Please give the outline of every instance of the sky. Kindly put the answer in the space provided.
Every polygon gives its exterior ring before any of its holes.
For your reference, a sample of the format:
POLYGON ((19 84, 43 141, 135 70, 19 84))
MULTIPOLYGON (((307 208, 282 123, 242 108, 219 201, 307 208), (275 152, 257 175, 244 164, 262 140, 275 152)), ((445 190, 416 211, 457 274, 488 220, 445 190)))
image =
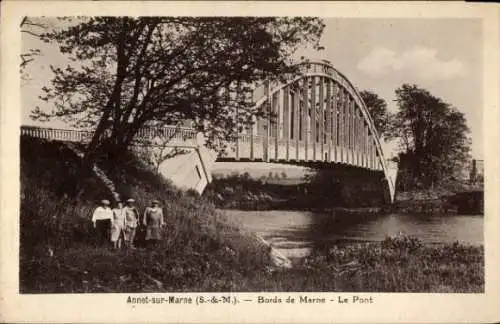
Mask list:
MULTIPOLYGON (((415 84, 428 90, 434 95, 453 105, 465 114, 471 133, 473 158, 483 159, 483 136, 482 121, 483 99, 483 64, 481 19, 454 19, 406 18, 393 19, 379 18, 330 18, 324 20, 326 25, 321 41, 324 50, 317 52, 310 48, 300 49, 297 53, 297 57, 303 55, 311 59, 327 59, 360 90, 371 90, 387 101, 390 112, 396 110, 394 90, 404 83, 415 84)), ((49 65, 64 65, 69 62, 66 57, 59 52, 57 47, 44 44, 32 36, 23 34, 23 50, 30 48, 41 48, 42 55, 29 65, 25 72, 28 80, 22 81, 22 124, 37 124, 28 117, 32 108, 45 104, 37 99, 43 85, 47 85, 51 77, 49 65)), ((389 143, 383 146, 387 156, 392 154, 395 147, 394 143, 389 143)), ((52 122, 51 127, 66 127, 61 122, 52 122)))
POLYGON ((310 49, 303 50, 302 55, 313 58, 328 60, 360 90, 371 90, 387 101, 389 111, 397 111, 394 90, 404 83, 415 84, 428 90, 434 95, 451 104, 465 114, 471 132, 473 157, 483 159, 483 130, 482 126, 483 94, 482 82, 483 78, 482 35, 481 21, 477 19, 410 19, 406 18, 394 19, 337 18, 325 20, 326 25, 321 42, 325 50, 316 53, 310 49))

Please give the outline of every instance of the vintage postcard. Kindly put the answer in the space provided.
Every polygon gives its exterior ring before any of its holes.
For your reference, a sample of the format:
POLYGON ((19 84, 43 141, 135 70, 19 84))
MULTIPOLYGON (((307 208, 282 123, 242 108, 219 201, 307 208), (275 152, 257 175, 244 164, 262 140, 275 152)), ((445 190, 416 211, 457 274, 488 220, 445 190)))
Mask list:
POLYGON ((499 303, 499 160, 499 9, 494 5, 455 3, 318 2, 8 1, 2 3, 1 58, 1 243, 0 320, 8 322, 184 322, 192 323, 261 322, 490 322, 500 320, 499 303))

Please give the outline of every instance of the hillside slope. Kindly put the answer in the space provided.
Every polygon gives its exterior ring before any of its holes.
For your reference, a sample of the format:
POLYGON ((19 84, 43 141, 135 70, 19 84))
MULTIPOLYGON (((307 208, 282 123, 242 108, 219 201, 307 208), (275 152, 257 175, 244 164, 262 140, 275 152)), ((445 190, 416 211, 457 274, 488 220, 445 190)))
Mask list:
POLYGON ((166 216, 165 238, 157 249, 140 249, 133 251, 113 251, 107 248, 94 247, 90 218, 97 201, 104 198, 111 199, 110 194, 98 178, 92 175, 82 178, 79 172, 79 159, 62 143, 30 138, 21 138, 21 257, 20 286, 22 292, 109 292, 175 290, 198 290, 211 291, 241 289, 234 283, 244 284, 243 277, 249 278, 261 274, 269 262, 266 250, 251 235, 243 233, 215 211, 212 204, 194 193, 183 193, 172 186, 166 181, 149 171, 131 155, 126 155, 122 161, 108 161, 103 155, 98 163, 115 183, 118 191, 124 198, 134 197, 141 212, 153 198, 162 202, 166 216), (81 182, 80 191, 74 190, 75 181, 81 182))

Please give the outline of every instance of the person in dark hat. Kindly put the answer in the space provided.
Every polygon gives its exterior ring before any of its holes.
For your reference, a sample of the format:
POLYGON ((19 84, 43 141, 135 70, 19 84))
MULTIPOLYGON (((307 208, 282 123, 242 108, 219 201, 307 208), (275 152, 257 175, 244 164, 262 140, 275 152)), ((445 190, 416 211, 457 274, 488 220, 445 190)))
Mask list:
POLYGON ((125 222, 124 237, 125 245, 130 248, 134 250, 134 241, 138 224, 139 214, 138 210, 135 206, 135 200, 130 198, 126 202, 126 206, 123 208, 125 216, 125 222))
POLYGON ((150 246, 156 244, 162 237, 162 229, 164 226, 164 218, 162 209, 159 205, 159 200, 153 200, 150 207, 147 207, 145 211, 143 220, 143 224, 146 228, 146 240, 150 246))
POLYGON ((103 199, 100 204, 95 210, 92 216, 92 220, 93 226, 96 231, 97 240, 98 244, 102 245, 109 244, 110 240, 111 223, 113 218, 113 213, 111 209, 109 200, 103 199))

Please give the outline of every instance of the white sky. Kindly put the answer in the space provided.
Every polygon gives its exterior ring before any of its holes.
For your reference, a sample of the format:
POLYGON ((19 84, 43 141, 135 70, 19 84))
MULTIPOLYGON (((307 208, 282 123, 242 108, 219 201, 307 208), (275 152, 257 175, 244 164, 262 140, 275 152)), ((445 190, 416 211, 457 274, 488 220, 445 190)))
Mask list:
POLYGON ((326 26, 321 43, 326 49, 317 54, 308 49, 302 53, 306 56, 327 59, 359 89, 371 90, 386 100, 390 111, 396 111, 394 90, 404 83, 416 84, 453 105, 465 114, 471 132, 473 157, 483 160, 483 87, 482 83, 483 77, 482 28, 480 19, 394 19, 337 18, 325 20, 326 26))
MULTIPOLYGON (((325 20, 326 26, 321 43, 326 48, 319 53, 304 48, 298 55, 329 60, 337 69, 348 77, 359 90, 366 89, 373 91, 386 100, 391 111, 396 111, 394 90, 404 83, 414 83, 455 106, 465 114, 472 138, 472 153, 475 158, 483 159, 482 111, 483 107, 482 89, 483 69, 481 20, 477 19, 407 19, 332 18, 325 20)), ((69 61, 53 46, 49 46, 30 36, 23 35, 23 50, 30 48, 40 48, 43 54, 30 64, 26 71, 31 79, 22 83, 23 124, 36 124, 29 117, 30 112, 37 104, 43 107, 44 103, 37 99, 41 92, 41 87, 49 82, 51 75, 49 65, 66 65, 69 61)), ((66 127, 61 122, 51 122, 52 127, 66 127)), ((390 150, 391 144, 385 149, 390 150)))

